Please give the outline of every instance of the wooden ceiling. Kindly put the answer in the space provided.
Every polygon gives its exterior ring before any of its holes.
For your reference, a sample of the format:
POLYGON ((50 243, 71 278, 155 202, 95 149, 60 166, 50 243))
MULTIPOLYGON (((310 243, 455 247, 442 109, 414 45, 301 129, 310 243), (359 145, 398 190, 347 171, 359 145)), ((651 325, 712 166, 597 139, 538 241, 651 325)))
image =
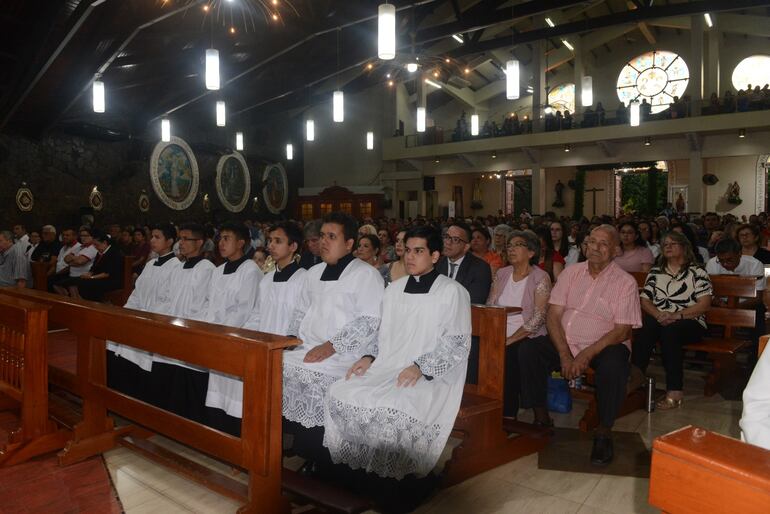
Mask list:
MULTIPOLYGON (((0 25, 0 130, 37 138, 55 128, 89 123, 120 134, 143 134, 161 115, 208 116, 214 100, 226 99, 230 116, 251 116, 284 110, 324 98, 339 84, 348 92, 386 82, 385 73, 395 73, 402 63, 384 63, 376 59, 376 11, 381 0, 291 0, 293 9, 281 0, 272 8, 272 0, 265 0, 268 10, 250 17, 239 3, 257 4, 257 0, 4 0, 0 25), (205 49, 213 46, 220 51, 221 90, 206 92, 203 78, 205 49), (100 73, 107 89, 107 113, 98 115, 91 111, 91 81, 100 73), (281 14, 277 21, 270 16, 271 11, 281 14)), ((418 55, 451 59, 444 72, 465 78, 471 88, 478 88, 497 78, 494 68, 464 77, 463 68, 484 53, 501 48, 510 51, 513 37, 521 47, 536 39, 558 38, 563 34, 580 33, 620 23, 633 23, 647 18, 766 5, 770 2, 711 0, 706 1, 662 0, 656 2, 619 0, 523 0, 397 0, 400 57, 413 51, 418 55), (564 13, 579 13, 552 30, 544 26, 544 15, 560 16, 564 13), (462 34, 466 41, 462 46, 452 43, 452 34, 462 34)))

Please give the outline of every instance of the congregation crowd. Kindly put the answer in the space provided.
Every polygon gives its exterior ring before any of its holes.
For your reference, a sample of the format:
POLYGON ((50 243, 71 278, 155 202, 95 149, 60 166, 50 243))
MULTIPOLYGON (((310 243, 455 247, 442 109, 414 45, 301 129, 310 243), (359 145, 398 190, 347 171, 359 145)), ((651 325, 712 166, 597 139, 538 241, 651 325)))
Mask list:
MULTIPOLYGON (((122 287, 124 256, 130 256, 135 285, 124 307, 299 338, 302 344, 284 354, 283 416, 296 453, 306 459, 308 472, 324 472, 342 465, 388 479, 429 475, 444 449, 459 408, 464 384, 477 381, 478 343, 471 335, 471 303, 521 308, 507 320, 504 416, 516 419, 521 409, 533 409, 535 426, 547 431, 554 425, 547 408, 547 378, 556 370, 566 379, 580 378, 590 367, 594 372, 600 423, 594 435, 591 463, 606 466, 614 457, 611 430, 629 388, 640 386, 659 342, 667 393, 656 405, 662 411, 682 406, 685 345, 701 340, 707 332, 705 312, 724 301, 713 295, 710 275, 727 274, 755 277, 758 291, 764 291, 770 229, 766 212, 742 218, 710 212, 692 218, 668 206, 658 217, 604 216, 574 221, 551 213, 477 217, 472 219, 366 219, 361 223, 344 213, 329 213, 323 220, 229 223, 216 227, 195 224, 94 228, 45 227, 28 232, 22 223, 0 233, 0 286, 32 287, 30 262, 46 262, 48 291, 100 302, 109 291, 122 287), (641 289, 631 273, 647 274, 641 289)), ((243 393, 241 380, 108 341, 108 385, 185 417, 239 435, 243 393)), ((767 440, 767 416, 746 406, 740 428, 749 442, 767 440)), ((765 307, 761 293, 740 305, 758 312, 753 341, 765 332, 765 307)))

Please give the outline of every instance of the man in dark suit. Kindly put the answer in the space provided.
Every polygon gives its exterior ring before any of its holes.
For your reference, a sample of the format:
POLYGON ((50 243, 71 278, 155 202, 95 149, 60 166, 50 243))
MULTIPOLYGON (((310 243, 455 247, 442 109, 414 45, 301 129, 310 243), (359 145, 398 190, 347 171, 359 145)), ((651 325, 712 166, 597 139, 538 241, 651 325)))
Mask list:
MULTIPOLYGON (((461 222, 455 222, 450 225, 444 237, 444 252, 436 267, 440 273, 454 279, 466 288, 469 293, 472 304, 485 304, 489 294, 492 281, 491 268, 485 261, 473 255, 470 251, 471 230, 469 226, 461 222)), ((468 362, 468 369, 466 379, 466 383, 476 383, 478 376, 479 353, 478 338, 473 337, 468 362)))

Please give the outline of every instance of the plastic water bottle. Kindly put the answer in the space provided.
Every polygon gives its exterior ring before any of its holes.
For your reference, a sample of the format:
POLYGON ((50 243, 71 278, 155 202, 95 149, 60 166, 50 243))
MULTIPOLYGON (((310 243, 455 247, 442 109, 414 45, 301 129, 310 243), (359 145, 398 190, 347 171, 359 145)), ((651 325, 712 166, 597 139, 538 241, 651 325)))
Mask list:
POLYGON ((655 409, 656 382, 654 377, 647 377, 646 390, 646 398, 647 402, 646 407, 646 411, 649 413, 653 412, 655 409))

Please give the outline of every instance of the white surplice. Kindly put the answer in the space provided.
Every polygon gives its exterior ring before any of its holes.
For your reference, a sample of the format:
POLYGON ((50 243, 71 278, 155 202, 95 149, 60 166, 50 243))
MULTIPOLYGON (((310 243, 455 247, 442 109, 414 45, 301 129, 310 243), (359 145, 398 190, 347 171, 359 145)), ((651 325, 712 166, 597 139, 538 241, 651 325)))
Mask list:
POLYGON ((415 294, 404 291, 410 277, 404 277, 388 286, 383 300, 382 319, 378 340, 378 356, 364 375, 337 382, 330 387, 326 404, 324 445, 329 448, 333 461, 380 475, 400 479, 409 474, 426 475, 433 469, 447 442, 460 406, 465 380, 471 335, 471 309, 469 293, 458 282, 438 274, 427 293, 415 294), (413 387, 396 387, 397 378, 401 371, 416 363, 424 375, 413 387))
POLYGON ((743 394, 743 412, 739 423, 742 431, 742 439, 751 444, 770 450, 770 345, 764 350, 757 363, 743 394))
MULTIPOLYGON (((145 266, 142 272, 136 280, 135 286, 124 307, 145 312, 167 314, 173 299, 172 291, 173 277, 176 270, 183 265, 172 253, 170 258, 157 267, 158 258, 150 260, 145 266)), ((152 370, 153 355, 146 351, 108 341, 107 349, 113 351, 115 355, 128 360, 146 371, 152 370)))
MULTIPOLYGON (((253 260, 245 258, 234 272, 226 273, 227 262, 217 267, 213 272, 211 278, 208 297, 208 306, 202 320, 208 322, 235 328, 241 328, 247 321, 256 304, 259 288, 264 275, 253 260)), ((227 381, 220 380, 216 377, 226 378, 231 376, 214 371, 210 371, 208 389, 205 406, 222 409, 229 413, 240 409, 240 401, 235 406, 228 395, 227 381), (219 391, 219 385, 224 385, 225 390, 219 391)))
POLYGON ((381 301, 384 290, 384 283, 377 269, 361 260, 353 258, 336 280, 320 280, 328 265, 324 262, 314 266, 306 273, 306 283, 290 327, 287 334, 297 335, 303 344, 293 350, 283 352, 283 416, 290 421, 296 422, 307 428, 322 426, 324 418, 324 399, 329 386, 344 376, 349 368, 361 355, 360 350, 367 349, 375 337, 380 320, 381 301), (321 362, 305 363, 304 358, 308 351, 330 340, 336 353, 321 362))
MULTIPOLYGON (((287 281, 276 281, 276 271, 274 270, 266 274, 260 282, 257 302, 253 311, 243 328, 263 332, 280 335, 286 335, 295 308, 304 285, 305 270, 294 264, 292 276, 287 281)), ((218 373, 211 373, 209 377, 209 389, 206 402, 207 406, 222 406, 227 414, 238 418, 242 417, 242 406, 243 384, 241 379, 218 373)))

